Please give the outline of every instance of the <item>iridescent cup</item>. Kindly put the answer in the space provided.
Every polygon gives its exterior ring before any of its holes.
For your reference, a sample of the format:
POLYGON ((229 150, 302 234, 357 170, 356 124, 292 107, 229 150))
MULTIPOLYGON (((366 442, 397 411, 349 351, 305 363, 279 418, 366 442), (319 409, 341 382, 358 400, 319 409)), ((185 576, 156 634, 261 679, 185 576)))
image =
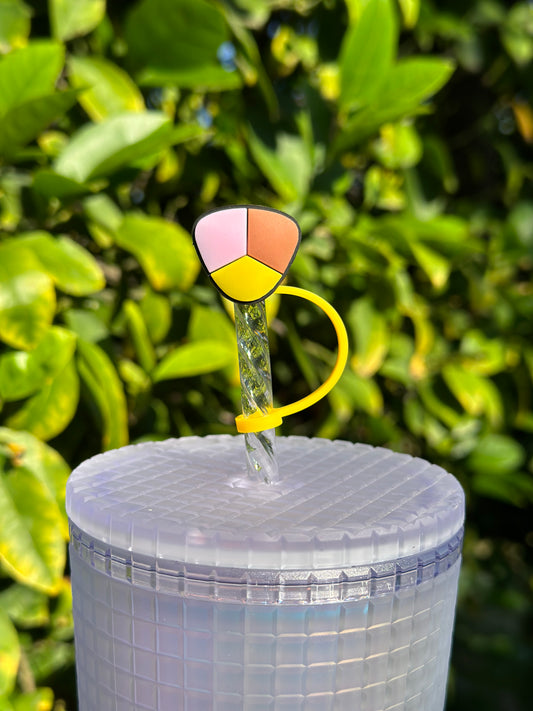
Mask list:
POLYGON ((460 485, 449 473, 420 459, 364 445, 294 437, 277 439, 281 481, 271 486, 248 479, 244 470, 242 437, 216 436, 134 445, 94 457, 73 471, 67 487, 67 508, 71 529, 71 558, 79 703, 80 711, 150 710, 219 711, 443 711, 459 571, 465 501, 460 485))

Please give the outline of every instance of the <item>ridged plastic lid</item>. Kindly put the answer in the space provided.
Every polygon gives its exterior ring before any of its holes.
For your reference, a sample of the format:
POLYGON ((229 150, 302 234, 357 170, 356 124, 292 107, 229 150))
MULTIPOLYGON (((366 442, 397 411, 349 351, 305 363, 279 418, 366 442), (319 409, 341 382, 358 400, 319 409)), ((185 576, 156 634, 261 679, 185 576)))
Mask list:
POLYGON ((281 481, 273 485, 250 481, 245 474, 243 437, 215 436, 142 443, 98 455, 78 466, 67 483, 67 513, 72 522, 90 536, 110 546, 159 559, 194 564, 245 569, 312 570, 373 564, 432 551, 451 539, 462 528, 464 517, 464 494, 456 479, 439 467, 417 458, 362 444, 295 437, 276 439, 281 481))

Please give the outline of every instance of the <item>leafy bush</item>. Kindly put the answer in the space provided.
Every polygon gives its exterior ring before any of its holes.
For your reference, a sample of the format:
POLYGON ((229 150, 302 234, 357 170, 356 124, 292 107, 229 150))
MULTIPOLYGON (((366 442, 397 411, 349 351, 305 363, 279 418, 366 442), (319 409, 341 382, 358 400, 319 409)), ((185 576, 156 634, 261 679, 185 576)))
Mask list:
MULTIPOLYGON (((445 12, 428 0, 225 0, 141 0, 124 6, 97 0, 50 0, 48 5, 8 0, 0 3, 0 353, 0 709, 17 711, 74 708, 72 628, 63 491, 70 467, 96 452, 140 440, 233 431, 233 416, 240 408, 233 329, 230 317, 200 271, 189 233, 194 220, 208 208, 231 203, 261 203, 289 212, 299 221, 305 238, 289 275, 292 282, 325 295, 343 314, 351 332, 351 365, 327 402, 285 423, 282 432, 360 440, 424 456, 455 472, 468 492, 469 516, 449 708, 526 709, 531 623, 528 601, 533 573, 531 550, 533 333, 533 212, 531 152, 533 121, 529 67, 533 52, 533 15, 529 3, 515 3, 510 10, 496 0, 446 4, 445 12)), ((331 366, 334 340, 317 312, 272 298, 271 340, 276 397, 291 402, 319 383, 331 366)))

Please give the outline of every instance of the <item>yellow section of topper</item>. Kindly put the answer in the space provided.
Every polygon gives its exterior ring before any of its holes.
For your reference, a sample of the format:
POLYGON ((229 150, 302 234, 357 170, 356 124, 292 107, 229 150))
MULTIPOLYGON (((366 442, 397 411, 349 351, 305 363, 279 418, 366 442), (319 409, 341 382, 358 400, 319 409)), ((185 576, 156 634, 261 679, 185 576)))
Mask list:
POLYGON ((275 287, 282 275, 278 272, 248 256, 245 256, 211 273, 211 277, 221 291, 231 299, 243 302, 252 302, 262 298, 275 287))

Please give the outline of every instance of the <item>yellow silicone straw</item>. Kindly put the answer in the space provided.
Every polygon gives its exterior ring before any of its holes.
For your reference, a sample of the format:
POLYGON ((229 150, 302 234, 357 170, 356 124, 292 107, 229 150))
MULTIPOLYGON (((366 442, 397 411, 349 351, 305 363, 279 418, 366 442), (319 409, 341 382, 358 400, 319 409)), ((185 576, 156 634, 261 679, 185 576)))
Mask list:
POLYGON ((297 296, 313 303, 317 306, 328 316, 336 331, 338 342, 338 350, 336 362, 330 374, 324 383, 308 395, 293 403, 280 407, 271 409, 267 414, 255 413, 247 417, 242 414, 236 417, 237 430, 241 433, 250 433, 259 432, 279 426, 282 422, 282 417, 298 412, 311 406, 321 399, 331 390, 341 377, 348 358, 348 338, 345 326, 338 313, 329 302, 312 292, 298 287, 280 286, 275 293, 297 296))

